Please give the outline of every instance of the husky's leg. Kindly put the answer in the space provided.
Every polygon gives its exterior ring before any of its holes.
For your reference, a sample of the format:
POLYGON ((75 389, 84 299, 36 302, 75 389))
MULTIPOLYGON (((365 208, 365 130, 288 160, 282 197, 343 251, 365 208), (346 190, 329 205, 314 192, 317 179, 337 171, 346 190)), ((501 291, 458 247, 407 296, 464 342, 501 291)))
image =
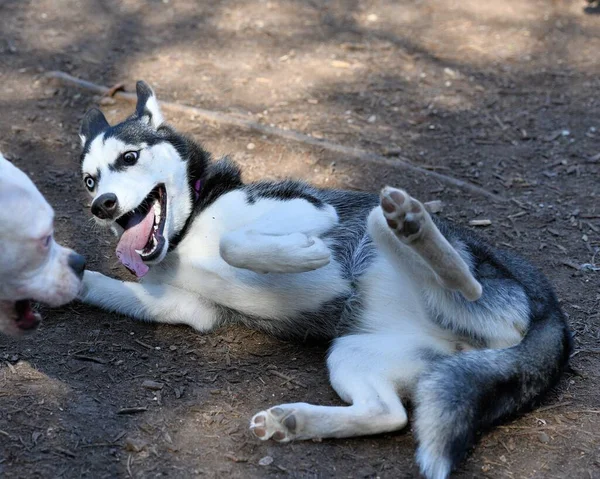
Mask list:
POLYGON ((250 231, 236 231, 225 236, 220 243, 220 255, 229 264, 235 267, 246 269, 259 273, 298 273, 310 271, 321 268, 329 263, 331 255, 329 249, 320 238, 302 233, 295 233, 276 236, 250 231))
POLYGON ((282 442, 294 440, 318 438, 347 437, 382 433, 402 429, 407 423, 407 414, 397 391, 409 389, 426 363, 409 343, 404 347, 402 337, 388 334, 361 334, 338 338, 333 345, 327 362, 332 386, 344 401, 352 405, 335 407, 296 403, 279 405, 258 413, 251 420, 250 428, 260 440, 272 439, 282 442))
MULTIPOLYGON (((386 187, 381 191, 381 208, 375 208, 369 218, 369 230, 376 243, 393 254, 409 262, 419 262, 413 252, 430 268, 426 268, 435 275, 436 280, 445 288, 460 291, 467 300, 472 301, 479 299, 482 293, 482 288, 471 272, 468 265, 458 252, 441 233, 422 204, 402 190, 386 187), (397 240, 391 240, 390 231, 397 240)), ((418 267, 414 268, 416 276, 421 273, 423 269, 418 267)))
POLYGON ((275 209, 244 228, 224 234, 220 243, 220 256, 230 265, 260 273, 300 273, 314 270, 329 264, 331 255, 330 250, 318 236, 333 227, 338 221, 334 208, 327 206, 318 208, 304 200, 285 201, 275 209))
POLYGON ((164 284, 126 282, 114 279, 97 272, 85 271, 83 282, 84 286, 78 298, 85 303, 114 311, 141 320, 177 324, 186 324, 200 331, 208 331, 212 329, 218 320, 216 312, 212 307, 190 292, 164 284))

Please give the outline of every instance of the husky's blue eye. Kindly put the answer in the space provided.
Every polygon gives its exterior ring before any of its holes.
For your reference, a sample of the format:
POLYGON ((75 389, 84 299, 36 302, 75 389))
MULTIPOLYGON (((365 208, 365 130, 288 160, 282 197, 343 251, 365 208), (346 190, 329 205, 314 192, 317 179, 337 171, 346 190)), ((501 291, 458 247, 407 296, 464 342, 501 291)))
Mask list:
POLYGON ((123 154, 122 157, 124 163, 129 166, 134 165, 137 161, 139 157, 139 152, 137 151, 128 151, 123 154))
POLYGON ((85 184, 88 190, 91 191, 95 188, 95 179, 90 176, 86 176, 84 179, 85 184))

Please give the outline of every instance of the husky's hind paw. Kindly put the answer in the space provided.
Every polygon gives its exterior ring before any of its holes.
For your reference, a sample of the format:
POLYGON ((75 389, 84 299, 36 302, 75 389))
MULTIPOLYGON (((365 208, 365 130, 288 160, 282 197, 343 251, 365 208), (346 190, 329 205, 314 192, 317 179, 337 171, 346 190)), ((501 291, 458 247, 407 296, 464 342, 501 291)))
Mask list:
POLYGON ((406 243, 410 243, 421 237, 427 222, 428 214, 421 203, 402 190, 389 187, 385 187, 380 194, 383 213, 388 225, 400 240, 406 243))
POLYGON ((274 407, 264 411, 258 412, 252 419, 250 425, 250 429, 256 437, 262 440, 272 439, 279 442, 288 442, 294 439, 297 425, 297 422, 294 409, 290 409, 279 407, 274 407))

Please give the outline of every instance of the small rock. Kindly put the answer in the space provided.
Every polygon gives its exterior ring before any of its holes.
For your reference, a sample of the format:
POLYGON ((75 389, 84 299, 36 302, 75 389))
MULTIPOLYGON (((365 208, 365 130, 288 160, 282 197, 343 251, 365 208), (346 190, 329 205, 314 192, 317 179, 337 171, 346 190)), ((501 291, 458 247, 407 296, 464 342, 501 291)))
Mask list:
POLYGON ((335 68, 340 68, 347 69, 351 68, 351 64, 349 62, 338 60, 333 60, 331 63, 331 65, 335 68))
POLYGON ((443 71, 445 75, 452 78, 456 78, 458 77, 458 73, 450 68, 446 67, 443 71))
POLYGON ((114 98, 110 97, 103 97, 99 100, 99 104, 104 106, 108 105, 112 105, 116 104, 116 100, 114 98))
POLYGON ((253 142, 247 144, 247 149, 250 150, 254 150, 256 146, 254 145, 256 144, 252 143, 253 142))
POLYGON ((559 130, 557 130, 543 137, 543 140, 547 142, 549 142, 553 141, 557 139, 561 136, 562 132, 559 130))
POLYGON ((444 205, 442 201, 438 200, 434 200, 423 204, 428 212, 433 214, 440 213, 443 209, 444 205))
POLYGON ((134 452, 139 452, 143 450, 146 446, 148 444, 144 441, 139 439, 127 438, 125 441, 124 447, 127 451, 134 452))
POLYGON ((265 456, 258 461, 258 464, 261 466, 267 466, 271 465, 274 461, 273 457, 269 456, 265 456))
POLYGON ((540 432, 538 435, 538 439, 541 443, 546 444, 550 443, 550 439, 548 435, 544 432, 540 432))
POLYGON ((491 220, 487 219, 476 219, 478 220, 473 220, 469 221, 469 225, 472 226, 480 226, 482 227, 489 226, 492 224, 491 220))
POLYGON ((375 122, 377 118, 376 115, 372 115, 367 119, 368 123, 373 123, 375 122))
POLYGON ((372 13, 367 16, 367 21, 373 23, 371 22, 376 22, 378 20, 378 16, 376 14, 372 13))
POLYGON ((146 380, 142 382, 142 387, 146 389, 158 391, 156 390, 162 390, 165 384, 151 380, 146 380))

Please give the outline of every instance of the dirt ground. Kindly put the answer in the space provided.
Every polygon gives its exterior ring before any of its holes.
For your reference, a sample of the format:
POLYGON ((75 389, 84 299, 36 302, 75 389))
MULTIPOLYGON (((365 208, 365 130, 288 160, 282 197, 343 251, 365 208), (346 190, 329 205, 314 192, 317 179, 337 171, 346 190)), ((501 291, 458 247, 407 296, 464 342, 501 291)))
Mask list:
MULTIPOLYGON (((41 74, 55 69, 108 86, 124 81, 130 90, 138 78, 148 81, 162 99, 233 114, 396 158, 401 156, 426 169, 455 176, 510 199, 503 204, 447 186, 434 179, 390 166, 377 166, 312 147, 166 112, 167 121, 200 139, 215 155, 229 154, 245 168, 246 179, 298 177, 320 185, 372 191, 387 183, 402 186, 422 200, 443 199, 444 215, 465 226, 473 219, 491 219, 491 226, 476 229, 492 243, 518 251, 535 261, 553 281, 576 338, 573 368, 536 410, 485 435, 455 478, 600 478, 600 272, 593 269, 600 264, 600 185, 600 11, 582 1, 506 0, 496 2, 415 0, 161 0, 0 0, 0 150, 31 176, 56 210, 57 239, 87 255, 90 268, 127 277, 114 255, 114 239, 91 226, 88 201, 78 174, 78 125, 84 110, 99 103, 112 122, 129 114, 132 106, 43 81, 41 74)), ((283 401, 340 404, 327 382, 323 346, 284 343, 238 327, 203 336, 186 327, 150 325, 75 303, 57 310, 42 309, 45 319, 40 333, 22 340, 0 337, 0 477, 54 477, 370 477, 417 478, 411 430, 376 437, 282 445, 258 443, 246 430, 252 413, 283 401), (146 380, 159 382, 162 390, 144 388, 146 380)))

